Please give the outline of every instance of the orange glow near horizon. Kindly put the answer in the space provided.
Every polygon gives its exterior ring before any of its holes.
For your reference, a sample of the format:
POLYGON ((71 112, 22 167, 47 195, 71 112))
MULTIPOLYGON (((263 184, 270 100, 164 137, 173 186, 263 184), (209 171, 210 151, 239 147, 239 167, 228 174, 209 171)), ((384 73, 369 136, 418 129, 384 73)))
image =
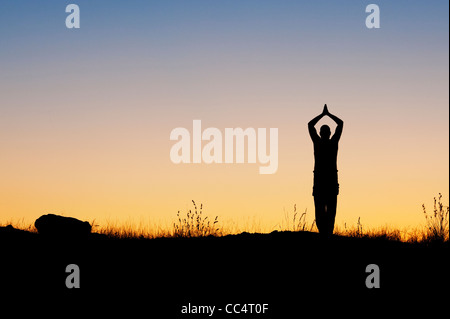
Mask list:
MULTIPOLYGON (((279 165, 277 173, 272 175, 259 175, 258 164, 173 164, 169 157, 169 151, 174 142, 169 140, 170 130, 180 125, 192 130, 192 121, 179 119, 173 121, 172 127, 165 123, 159 127, 146 125, 145 116, 140 116, 135 126, 130 119, 128 130, 122 127, 117 132, 114 123, 97 127, 95 121, 108 123, 111 119, 105 118, 91 119, 92 125, 82 125, 78 132, 64 126, 53 128, 56 133, 47 133, 44 128, 34 128, 32 136, 27 137, 13 136, 16 140, 6 152, 2 159, 3 174, 1 192, 3 196, 0 222, 24 220, 30 223, 44 213, 56 213, 91 221, 95 219, 101 225, 108 220, 125 221, 129 220, 174 221, 177 210, 186 211, 192 208, 191 199, 204 204, 204 212, 210 216, 219 216, 220 220, 235 220, 238 224, 247 219, 256 219, 268 230, 274 230, 284 220, 286 212, 292 213, 294 204, 301 213, 306 209, 309 221, 314 220, 314 203, 311 195, 313 161, 312 144, 307 133, 306 122, 321 111, 321 106, 311 108, 312 101, 285 115, 286 121, 276 118, 277 114, 272 111, 273 123, 265 118, 260 125, 255 119, 247 118, 240 121, 205 119, 205 125, 220 128, 236 126, 247 127, 279 127, 279 165)), ((396 131, 396 124, 383 129, 383 134, 374 134, 379 128, 378 123, 358 123, 347 108, 329 103, 329 108, 345 121, 338 157, 339 180, 341 188, 338 200, 337 225, 354 225, 360 216, 364 226, 373 227, 388 225, 400 228, 417 225, 423 222, 421 204, 425 203, 431 210, 432 198, 439 192, 448 195, 448 169, 446 165, 444 138, 425 138, 425 131, 407 132, 408 128, 396 131)), ((108 114, 117 121, 118 115, 108 114)), ((127 122, 127 117, 120 120, 127 122)))

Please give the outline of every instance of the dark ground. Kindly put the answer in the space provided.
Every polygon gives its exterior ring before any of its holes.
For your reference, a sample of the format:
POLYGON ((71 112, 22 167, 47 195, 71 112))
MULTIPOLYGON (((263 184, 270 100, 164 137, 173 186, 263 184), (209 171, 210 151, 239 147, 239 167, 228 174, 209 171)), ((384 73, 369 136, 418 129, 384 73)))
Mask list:
POLYGON ((429 306, 430 299, 439 306, 438 298, 448 299, 449 277, 448 244, 432 245, 403 243, 384 240, 335 237, 330 240, 322 240, 317 233, 274 232, 270 234, 243 234, 218 238, 111 239, 95 234, 80 239, 46 238, 36 234, 0 227, 1 256, 0 287, 11 295, 20 294, 25 305, 28 299, 45 300, 43 308, 49 310, 57 299, 77 309, 94 309, 104 314, 119 308, 141 313, 144 318, 207 318, 208 314, 196 315, 181 315, 182 305, 212 305, 223 309, 228 303, 257 304, 267 303, 269 310, 264 314, 228 314, 216 311, 211 318, 254 318, 299 318, 312 313, 321 317, 340 314, 346 316, 371 316, 375 313, 415 313, 416 309, 434 310, 436 304, 429 306), (68 264, 77 264, 80 269, 80 289, 68 289, 65 285, 66 274, 65 269, 68 264), (364 283, 368 275, 365 271, 368 264, 377 264, 380 269, 380 289, 368 289, 364 283))

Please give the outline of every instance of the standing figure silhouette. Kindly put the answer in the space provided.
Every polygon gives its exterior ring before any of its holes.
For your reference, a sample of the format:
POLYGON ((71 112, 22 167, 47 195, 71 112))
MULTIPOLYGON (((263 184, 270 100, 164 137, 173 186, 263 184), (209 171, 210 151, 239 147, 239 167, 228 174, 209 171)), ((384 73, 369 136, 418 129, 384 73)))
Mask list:
POLYGON ((308 123, 308 130, 314 145, 314 156, 315 160, 314 171, 314 179, 313 192, 315 207, 315 212, 316 224, 320 233, 326 237, 330 236, 333 232, 336 214, 337 198, 339 191, 337 164, 338 143, 342 134, 343 126, 343 121, 329 112, 325 103, 323 112, 308 123), (330 139, 331 133, 330 128, 327 124, 320 127, 320 137, 316 131, 315 126, 320 119, 325 116, 328 116, 336 122, 337 126, 334 134, 330 139))

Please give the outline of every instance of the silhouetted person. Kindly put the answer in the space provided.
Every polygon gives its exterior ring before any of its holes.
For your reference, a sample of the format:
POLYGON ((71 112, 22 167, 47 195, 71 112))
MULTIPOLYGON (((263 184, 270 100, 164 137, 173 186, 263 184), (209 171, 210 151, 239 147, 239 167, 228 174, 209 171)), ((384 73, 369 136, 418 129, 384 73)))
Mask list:
POLYGON ((314 181, 313 192, 315 207, 315 212, 316 224, 320 233, 327 237, 333 233, 336 213, 337 197, 339 190, 337 164, 338 143, 342 133, 343 125, 343 121, 329 112, 326 103, 323 112, 308 123, 309 133, 314 145, 314 156, 315 160, 314 171, 314 181), (315 126, 320 119, 325 116, 328 116, 336 122, 337 126, 334 134, 330 139, 331 131, 328 125, 321 126, 320 131, 320 137, 316 131, 315 126))

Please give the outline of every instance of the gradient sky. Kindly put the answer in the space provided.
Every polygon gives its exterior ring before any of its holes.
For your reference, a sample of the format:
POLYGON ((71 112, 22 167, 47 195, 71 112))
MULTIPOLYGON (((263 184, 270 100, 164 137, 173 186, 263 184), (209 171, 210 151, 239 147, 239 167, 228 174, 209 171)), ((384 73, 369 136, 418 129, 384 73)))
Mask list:
POLYGON ((338 200, 337 225, 356 224, 359 216, 363 225, 370 227, 389 225, 400 227, 416 226, 423 222, 422 202, 431 209, 433 197, 441 191, 447 204, 449 192, 449 1, 249 1, 33 1, 7 0, 0 4, 0 223, 24 219, 30 223, 44 213, 56 213, 91 221, 142 219, 161 221, 175 219, 177 211, 191 208, 190 199, 204 204, 204 212, 224 220, 255 219, 272 229, 296 203, 299 211, 308 210, 309 221, 313 220, 314 206, 312 192, 313 150, 306 123, 321 112, 324 103, 345 122, 338 158, 340 193, 338 200), (258 164, 173 164, 168 154, 172 146, 169 135, 174 127, 191 129, 193 119, 200 119, 204 128, 247 127, 279 128, 279 168, 275 175, 258 175, 258 164), (70 3, 78 3, 81 13, 81 29, 67 29, 65 6, 70 3), (365 6, 371 3, 379 4, 381 12, 381 29, 367 29, 365 6))

